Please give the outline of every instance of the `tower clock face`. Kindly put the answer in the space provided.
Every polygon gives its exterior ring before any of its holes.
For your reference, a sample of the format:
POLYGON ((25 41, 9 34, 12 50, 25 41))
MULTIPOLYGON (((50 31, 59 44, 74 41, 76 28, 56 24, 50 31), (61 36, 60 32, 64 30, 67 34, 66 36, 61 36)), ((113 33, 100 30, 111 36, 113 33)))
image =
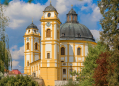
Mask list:
POLYGON ((29 38, 27 36, 27 41, 29 41, 29 38))
POLYGON ((48 21, 46 25, 49 27, 51 25, 50 21, 49 23, 48 21))

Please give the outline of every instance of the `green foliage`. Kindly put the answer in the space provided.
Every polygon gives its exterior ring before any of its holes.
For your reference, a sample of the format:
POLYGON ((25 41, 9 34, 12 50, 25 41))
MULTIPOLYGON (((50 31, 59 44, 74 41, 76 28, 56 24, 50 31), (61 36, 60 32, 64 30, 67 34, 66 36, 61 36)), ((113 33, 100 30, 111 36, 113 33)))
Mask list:
POLYGON ((77 74, 76 81, 79 81, 79 74, 78 71, 77 73, 75 69, 72 73, 71 71, 69 72, 72 76, 76 76, 77 74))
POLYGON ((107 50, 108 46, 106 46, 106 45, 101 43, 101 41, 100 43, 98 40, 97 45, 93 46, 90 45, 92 44, 88 44, 88 54, 85 58, 85 60, 83 64, 84 66, 82 69, 81 73, 80 71, 79 81, 80 79, 79 83, 80 81, 80 86, 93 86, 91 85, 95 83, 94 80, 93 76, 94 72, 94 69, 97 67, 96 60, 101 52, 105 52, 107 50))
POLYGON ((32 78, 28 76, 17 75, 15 78, 14 76, 8 77, 10 76, 5 77, 0 80, 0 86, 39 86, 38 83, 38 82, 32 80, 32 78))
POLYGON ((99 0, 98 2, 98 6, 100 9, 100 11, 103 17, 100 21, 100 23, 102 27, 103 31, 101 32, 100 33, 101 37, 100 38, 101 41, 107 44, 110 48, 111 57, 109 57, 110 62, 109 65, 108 69, 111 69, 109 70, 108 70, 107 81, 108 79, 109 86, 119 86, 119 82, 118 78, 119 74, 119 52, 118 48, 119 44, 119 27, 117 27, 119 23, 119 0, 99 0), (112 67, 110 68, 110 66, 114 66, 112 67))
POLYGON ((69 79, 67 84, 62 86, 79 86, 79 83, 77 83, 73 81, 71 80, 73 79, 69 79))
POLYGON ((8 37, 5 33, 5 29, 7 25, 8 27, 8 23, 9 19, 7 16, 4 16, 5 7, 4 6, 0 4, 0 73, 1 71, 4 75, 4 70, 7 69, 8 70, 10 65, 11 55, 9 49, 9 41, 8 37))

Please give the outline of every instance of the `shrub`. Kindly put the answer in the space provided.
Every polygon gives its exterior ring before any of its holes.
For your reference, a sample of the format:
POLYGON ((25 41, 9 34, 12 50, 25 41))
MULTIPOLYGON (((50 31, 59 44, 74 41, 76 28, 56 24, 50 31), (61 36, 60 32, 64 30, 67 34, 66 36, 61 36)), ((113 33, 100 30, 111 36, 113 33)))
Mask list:
POLYGON ((38 82, 32 80, 32 78, 28 76, 18 75, 15 77, 14 76, 8 77, 10 76, 5 77, 0 80, 0 86, 39 86, 38 83, 38 82))

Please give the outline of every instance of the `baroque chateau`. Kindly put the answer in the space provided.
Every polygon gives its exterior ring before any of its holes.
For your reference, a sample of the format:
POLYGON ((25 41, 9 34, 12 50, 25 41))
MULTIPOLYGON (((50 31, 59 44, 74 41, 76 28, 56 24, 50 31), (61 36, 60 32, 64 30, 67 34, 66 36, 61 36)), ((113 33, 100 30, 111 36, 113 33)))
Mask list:
POLYGON ((78 20, 78 14, 73 10, 73 6, 71 9, 66 15, 67 19, 65 23, 63 24, 61 24, 61 22, 59 18, 58 19, 58 14, 57 10, 53 7, 51 3, 50 4, 50 5, 45 8, 43 12, 43 14, 40 20, 41 24, 41 34, 37 31, 39 30, 36 25, 33 24, 33 20, 32 22, 26 29, 26 31, 24 37, 24 74, 31 75, 35 75, 33 76, 40 78, 41 76, 43 80, 45 85, 48 86, 48 85, 53 86, 55 85, 55 81, 61 81, 71 79, 71 77, 74 81, 76 79, 75 75, 74 77, 70 75, 69 71, 73 71, 75 70, 78 72, 80 72, 82 67, 83 67, 83 61, 84 61, 86 56, 88 53, 88 43, 93 44, 91 45, 96 45, 95 39, 94 38, 90 31, 86 26, 79 23, 78 20))

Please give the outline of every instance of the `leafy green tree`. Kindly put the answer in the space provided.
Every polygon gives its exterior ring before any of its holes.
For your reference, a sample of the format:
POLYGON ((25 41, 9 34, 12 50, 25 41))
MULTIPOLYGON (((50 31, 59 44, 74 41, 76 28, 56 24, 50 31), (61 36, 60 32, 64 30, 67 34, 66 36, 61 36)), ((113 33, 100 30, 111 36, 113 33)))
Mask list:
MULTIPOLYGON (((7 69, 8 71, 10 64, 10 60, 12 60, 11 55, 9 49, 9 41, 8 37, 5 32, 6 25, 7 27, 8 25, 9 18, 5 16, 4 15, 4 10, 5 12, 4 6, 0 4, 0 73, 1 71, 4 75, 4 70, 7 69)), ((12 65, 11 66, 12 68, 12 65)))
POLYGON ((119 86, 119 0, 99 0, 98 2, 98 6, 100 9, 100 11, 103 17, 100 21, 100 23, 102 27, 103 31, 100 33, 101 37, 100 38, 101 42, 104 42, 105 43, 110 47, 112 55, 109 58, 111 62, 110 61, 109 66, 112 65, 115 67, 113 72, 110 67, 110 70, 108 70, 107 81, 108 79, 109 86, 119 86))
POLYGON ((98 65, 96 64, 96 60, 98 57, 100 53, 101 55, 101 52, 105 52, 108 48, 109 47, 105 44, 103 44, 99 41, 98 40, 97 45, 93 46, 90 44, 88 44, 88 54, 85 58, 85 60, 83 64, 85 66, 81 69, 83 70, 80 72, 79 78, 79 82, 80 86, 92 86, 92 84, 95 84, 94 78, 93 78, 95 67, 96 69, 98 65))
POLYGON ((0 86, 40 86, 37 84, 39 83, 35 81, 31 79, 33 78, 32 77, 20 75, 15 76, 17 77, 11 76, 10 78, 9 76, 5 77, 0 80, 0 86))

